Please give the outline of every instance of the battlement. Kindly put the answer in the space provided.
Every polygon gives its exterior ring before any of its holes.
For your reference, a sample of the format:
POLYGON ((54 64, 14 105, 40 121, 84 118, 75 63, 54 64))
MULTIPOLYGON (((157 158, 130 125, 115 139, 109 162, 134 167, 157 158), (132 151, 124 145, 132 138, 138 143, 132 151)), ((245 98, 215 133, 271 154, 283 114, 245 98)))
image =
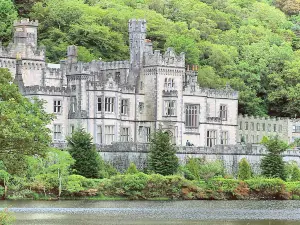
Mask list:
POLYGON ((136 32, 146 33, 146 20, 144 19, 130 19, 128 23, 128 29, 129 33, 136 32))
POLYGON ((35 20, 31 21, 27 18, 23 18, 25 19, 21 19, 20 21, 14 21, 13 27, 14 25, 14 27, 23 26, 31 26, 38 27, 38 20, 35 20))
POLYGON ((90 74, 93 72, 101 71, 114 70, 125 69, 129 69, 129 65, 130 66, 128 61, 115 61, 109 62, 97 61, 93 60, 92 62, 88 63, 79 62, 75 64, 71 64, 71 65, 69 68, 69 75, 76 74, 90 74))
POLYGON ((155 50, 154 53, 145 53, 144 59, 145 57, 145 66, 167 66, 180 67, 184 68, 185 66, 185 53, 181 52, 178 56, 175 52, 173 48, 168 48, 166 52, 163 55, 159 50, 155 50))
POLYGON ((238 120, 240 121, 244 120, 247 121, 251 121, 256 120, 256 121, 277 122, 275 121, 288 122, 290 119, 287 117, 266 117, 254 116, 250 116, 246 114, 243 115, 241 114, 238 115, 238 120))
POLYGON ((47 67, 43 69, 43 71, 46 76, 46 78, 60 78, 61 76, 61 69, 59 68, 51 68, 47 67))
POLYGON ((226 87, 222 89, 215 89, 201 88, 196 81, 195 83, 187 85, 184 89, 183 92, 183 96, 189 96, 191 95, 200 96, 212 98, 222 98, 233 99, 238 100, 238 92, 228 87, 226 87))
POLYGON ((56 96, 58 95, 65 96, 69 96, 70 90, 69 88, 62 87, 46 86, 42 86, 37 85, 33 86, 25 86, 24 89, 24 95, 52 95, 56 96))

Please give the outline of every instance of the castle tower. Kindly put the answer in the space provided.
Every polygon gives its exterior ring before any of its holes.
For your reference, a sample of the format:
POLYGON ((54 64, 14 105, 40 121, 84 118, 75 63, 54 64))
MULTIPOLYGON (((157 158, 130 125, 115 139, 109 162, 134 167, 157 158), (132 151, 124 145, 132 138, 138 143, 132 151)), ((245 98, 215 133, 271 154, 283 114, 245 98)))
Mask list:
POLYGON ((143 56, 145 47, 146 29, 146 20, 141 20, 131 19, 128 24, 129 28, 130 58, 131 74, 132 72, 133 78, 133 79, 137 80, 136 79, 139 75, 142 67, 143 61, 143 56))
POLYGON ((22 45, 31 45, 35 50, 37 47, 37 33, 38 21, 31 21, 28 19, 23 19, 20 21, 15 21, 14 24, 14 43, 17 45, 21 44, 22 45))

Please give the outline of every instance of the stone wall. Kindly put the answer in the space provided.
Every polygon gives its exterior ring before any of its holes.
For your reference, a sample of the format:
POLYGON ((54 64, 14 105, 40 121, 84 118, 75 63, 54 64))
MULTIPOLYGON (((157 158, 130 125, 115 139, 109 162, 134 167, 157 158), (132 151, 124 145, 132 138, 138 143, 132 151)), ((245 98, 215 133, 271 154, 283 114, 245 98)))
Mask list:
MULTIPOLYGON (((260 145, 253 145, 249 144, 247 145, 223 146, 216 146, 212 148, 204 147, 177 147, 177 155, 181 164, 185 164, 190 157, 204 158, 203 157, 209 161, 220 160, 224 162, 225 169, 228 174, 237 174, 238 163, 242 158, 246 158, 252 166, 254 173, 260 173, 260 159, 267 154, 266 149, 260 145)), ((143 170, 147 164, 147 157, 149 150, 149 144, 139 144, 130 142, 126 143, 119 143, 121 142, 110 145, 102 146, 98 145, 97 148, 103 159, 111 164, 120 171, 125 171, 131 162, 135 163, 138 169, 143 170)), ((287 150, 283 155, 285 161, 296 161, 300 166, 300 150, 287 150)))

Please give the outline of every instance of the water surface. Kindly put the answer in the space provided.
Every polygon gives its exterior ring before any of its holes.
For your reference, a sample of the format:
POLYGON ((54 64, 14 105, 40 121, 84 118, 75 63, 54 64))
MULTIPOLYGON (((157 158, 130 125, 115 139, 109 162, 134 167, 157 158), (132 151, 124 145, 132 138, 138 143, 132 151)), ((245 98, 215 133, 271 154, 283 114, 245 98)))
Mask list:
POLYGON ((31 201, 23 200, 21 201, 0 201, 0 208, 9 207, 10 211, 14 212, 17 219, 16 224, 29 225, 83 225, 106 224, 184 224, 189 225, 193 224, 210 225, 287 225, 300 225, 300 201, 31 201))

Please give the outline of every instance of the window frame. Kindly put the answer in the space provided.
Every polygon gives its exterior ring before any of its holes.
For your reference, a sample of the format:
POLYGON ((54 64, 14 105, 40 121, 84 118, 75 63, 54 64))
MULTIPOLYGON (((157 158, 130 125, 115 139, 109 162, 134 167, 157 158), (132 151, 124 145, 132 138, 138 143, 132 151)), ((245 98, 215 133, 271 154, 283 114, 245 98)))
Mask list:
POLYGON ((220 142, 221 145, 228 145, 229 135, 228 136, 228 131, 221 131, 220 142))
POLYGON ((109 96, 105 97, 104 106, 104 111, 107 113, 115 113, 115 97, 107 97, 109 96))
POLYGON ((54 109, 53 107, 53 113, 57 114, 61 114, 62 112, 62 100, 56 99, 53 100, 53 105, 54 109), (61 104, 56 104, 56 103, 60 103, 61 104))
POLYGON ((53 140, 56 141, 61 141, 62 139, 62 133, 63 135, 62 130, 62 124, 53 124, 53 140), (58 129, 55 128, 60 128, 58 129))
POLYGON ((123 142, 129 142, 130 138, 130 127, 121 127, 120 137, 120 141, 123 142))
POLYGON ((129 113, 128 114, 129 104, 129 99, 125 98, 123 99, 121 99, 121 109, 120 111, 121 115, 128 115, 129 113), (123 104, 124 103, 126 104, 123 104))
POLYGON ((172 116, 176 116, 176 100, 164 100, 164 116, 168 116, 168 117, 172 116))
POLYGON ((219 114, 219 115, 222 121, 227 121, 228 117, 228 106, 225 104, 220 104, 219 111, 220 109, 219 114))
POLYGON ((115 125, 105 125, 104 130, 105 128, 104 132, 105 130, 105 144, 110 145, 114 142, 115 138, 115 125), (108 131, 110 132, 107 132, 108 131))
POLYGON ((185 127, 188 128, 197 128, 199 127, 200 115, 200 105, 198 104, 185 104, 185 127))

